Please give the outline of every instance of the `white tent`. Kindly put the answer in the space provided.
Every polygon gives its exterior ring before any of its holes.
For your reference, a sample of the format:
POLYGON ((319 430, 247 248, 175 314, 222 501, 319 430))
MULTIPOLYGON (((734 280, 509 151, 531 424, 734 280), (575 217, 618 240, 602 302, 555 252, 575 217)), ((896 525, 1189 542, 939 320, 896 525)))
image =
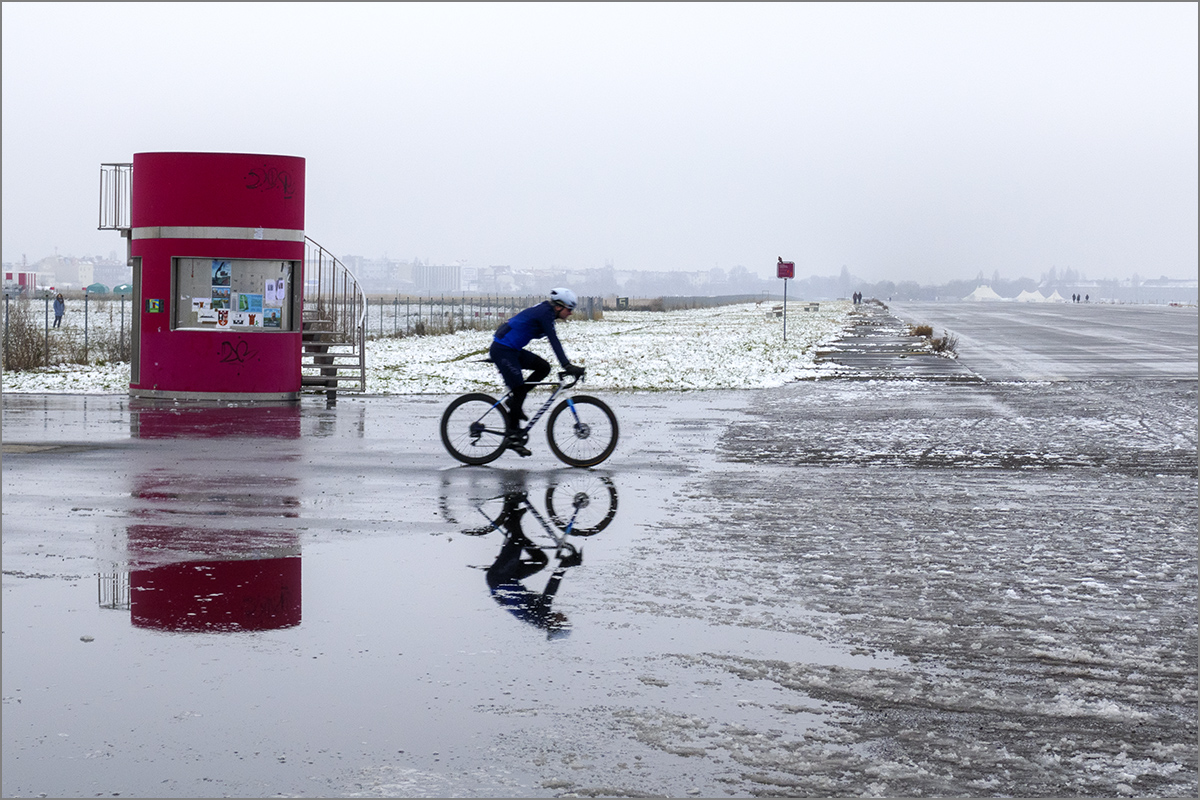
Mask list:
POLYGON ((1046 298, 1038 291, 1033 291, 1023 290, 1015 299, 1016 301, 1023 302, 1046 302, 1046 298))
POLYGON ((980 285, 969 295, 962 299, 966 301, 996 301, 1006 299, 999 295, 988 285, 980 285))
POLYGON ((1062 303, 1069 302, 1061 296, 1056 289, 1050 296, 1046 298, 1046 302, 1051 302, 1062 303))

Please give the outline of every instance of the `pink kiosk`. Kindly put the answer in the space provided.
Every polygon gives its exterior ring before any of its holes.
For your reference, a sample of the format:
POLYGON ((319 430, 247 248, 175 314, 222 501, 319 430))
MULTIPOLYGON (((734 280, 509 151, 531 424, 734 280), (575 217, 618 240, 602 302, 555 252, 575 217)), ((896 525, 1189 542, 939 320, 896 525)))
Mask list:
POLYGON ((132 397, 216 400, 298 400, 301 387, 301 330, 304 251, 304 158, 252 154, 164 152, 134 154, 130 195, 130 252, 133 269, 134 304, 130 393, 132 397))

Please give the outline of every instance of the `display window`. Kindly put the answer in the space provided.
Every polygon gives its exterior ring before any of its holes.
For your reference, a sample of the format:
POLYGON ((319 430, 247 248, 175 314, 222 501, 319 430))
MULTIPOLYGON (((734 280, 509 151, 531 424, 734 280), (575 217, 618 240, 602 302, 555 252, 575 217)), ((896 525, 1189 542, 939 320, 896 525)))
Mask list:
POLYGON ((289 332, 299 329, 299 314, 295 308, 297 295, 294 285, 295 277, 300 271, 300 262, 288 260, 199 258, 195 257, 173 258, 174 329, 231 329, 246 332, 289 332))

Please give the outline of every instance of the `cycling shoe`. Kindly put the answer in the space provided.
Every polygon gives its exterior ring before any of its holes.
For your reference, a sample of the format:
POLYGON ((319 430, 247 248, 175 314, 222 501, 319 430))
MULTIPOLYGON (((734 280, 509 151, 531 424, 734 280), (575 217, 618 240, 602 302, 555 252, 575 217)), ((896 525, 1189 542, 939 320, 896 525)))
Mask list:
POLYGON ((515 452, 522 457, 527 457, 531 455, 531 451, 525 446, 525 437, 519 434, 513 435, 510 434, 506 441, 507 448, 515 452))

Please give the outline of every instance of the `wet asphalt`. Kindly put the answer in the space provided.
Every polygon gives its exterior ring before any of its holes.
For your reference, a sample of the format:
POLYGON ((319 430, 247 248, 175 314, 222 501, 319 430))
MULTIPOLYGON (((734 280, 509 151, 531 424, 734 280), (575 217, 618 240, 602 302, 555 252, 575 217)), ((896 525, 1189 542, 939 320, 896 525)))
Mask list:
POLYGON ((455 464, 437 439, 445 397, 349 397, 278 406, 139 403, 124 397, 5 395, 3 427, 3 795, 8 796, 997 796, 1194 796, 1197 789, 1197 408, 1195 308, 900 304, 863 307, 843 340, 818 356, 837 367, 837 377, 758 391, 605 395, 623 425, 617 453, 598 469, 561 466, 535 434, 534 456, 473 468, 455 464), (562 567, 550 605, 561 625, 515 610, 491 591, 506 535, 488 528, 508 498, 523 498, 522 531, 547 554, 547 565, 519 581, 536 598, 562 563, 555 544, 574 511, 582 563, 562 567), (908 324, 930 324, 959 338, 958 359, 934 355, 907 334, 908 324))

